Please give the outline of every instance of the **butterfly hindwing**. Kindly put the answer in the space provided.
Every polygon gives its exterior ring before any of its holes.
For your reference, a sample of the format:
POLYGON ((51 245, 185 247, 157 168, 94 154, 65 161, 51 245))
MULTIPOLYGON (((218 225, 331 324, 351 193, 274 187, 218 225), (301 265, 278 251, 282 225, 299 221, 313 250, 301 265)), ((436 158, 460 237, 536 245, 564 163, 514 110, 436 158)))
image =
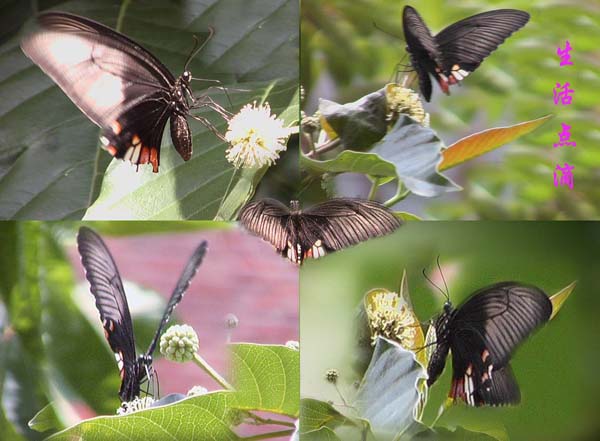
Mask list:
POLYGON ((283 253, 286 249, 290 240, 290 235, 288 225, 290 214, 288 207, 274 199, 267 198, 262 200, 246 204, 242 209, 239 216, 240 222, 246 229, 262 238, 272 244, 278 252, 283 253))
POLYGON ((162 317, 161 321, 150 345, 146 353, 147 356, 152 356, 159 338, 171 315, 176 306, 180 303, 191 282, 204 258, 208 248, 207 242, 203 241, 196 249, 188 261, 171 295, 162 317))
POLYGON ((533 331, 549 320, 552 310, 552 304, 544 292, 536 287, 513 282, 503 282, 478 291, 457 310, 449 325, 450 345, 453 368, 453 380, 450 397, 463 399, 467 404, 475 406, 488 405, 516 404, 520 398, 519 389, 510 369, 509 362, 513 352, 533 331))
POLYGON ((54 81, 86 116, 103 129, 101 139, 105 149, 118 158, 126 159, 137 165, 151 162, 154 172, 158 171, 160 146, 165 125, 170 113, 170 91, 175 83, 174 77, 159 60, 132 40, 95 21, 64 12, 45 12, 38 17, 39 28, 21 41, 22 51, 47 74, 51 77, 54 81))

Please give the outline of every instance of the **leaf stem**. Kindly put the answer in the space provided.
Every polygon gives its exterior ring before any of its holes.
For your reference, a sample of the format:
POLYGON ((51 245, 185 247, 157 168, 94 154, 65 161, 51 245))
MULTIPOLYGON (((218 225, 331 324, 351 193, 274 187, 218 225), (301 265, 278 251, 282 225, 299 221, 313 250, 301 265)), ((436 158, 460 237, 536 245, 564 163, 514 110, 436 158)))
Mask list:
POLYGON ((247 437, 239 438, 246 441, 264 440, 262 439, 276 438, 281 437, 288 436, 293 434, 295 430, 286 430, 282 431, 270 432, 266 433, 247 437))
POLYGON ((307 157, 311 158, 317 155, 318 154, 327 152, 336 148, 341 144, 341 142, 340 138, 336 138, 336 139, 329 141, 324 144, 315 147, 315 149, 305 154, 307 157))
POLYGON ((256 421, 256 423, 261 424, 266 424, 270 425, 272 424, 277 425, 281 425, 289 427, 294 427, 295 429, 295 423, 287 421, 280 420, 269 418, 263 418, 251 412, 248 412, 249 417, 256 421))
POLYGON ((124 0, 120 7, 119 12, 117 19, 116 29, 118 32, 122 32, 122 29, 124 17, 127 9, 130 3, 130 0, 124 0))
POLYGON ((224 388, 228 390, 234 390, 233 386, 232 386, 215 370, 197 353, 194 353, 194 357, 193 359, 196 364, 201 368, 218 383, 224 388))
POLYGON ((375 177, 370 179, 372 179, 372 185, 370 191, 368 195, 368 200, 374 200, 378 189, 380 184, 380 178, 375 177))
POLYGON ((392 206, 406 198, 411 192, 408 190, 402 191, 403 187, 404 186, 400 186, 396 195, 388 200, 382 204, 388 208, 391 208, 392 206))

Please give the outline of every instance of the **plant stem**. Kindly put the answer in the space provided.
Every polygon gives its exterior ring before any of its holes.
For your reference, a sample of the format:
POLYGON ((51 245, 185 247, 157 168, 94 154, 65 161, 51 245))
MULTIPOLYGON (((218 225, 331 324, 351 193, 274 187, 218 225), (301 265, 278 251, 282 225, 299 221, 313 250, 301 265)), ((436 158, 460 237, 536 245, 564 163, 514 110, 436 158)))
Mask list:
POLYGON ((196 352, 194 355, 194 362, 201 368, 218 383, 224 388, 228 390, 234 390, 233 386, 232 386, 215 370, 196 352))
POLYGON ((269 432, 267 433, 241 438, 242 440, 249 441, 260 440, 272 438, 282 437, 294 434, 294 430, 285 430, 283 431, 269 432))
POLYGON ((379 178, 371 178, 373 179, 372 184, 370 191, 368 195, 368 200, 374 200, 378 189, 380 180, 379 178))
POLYGON ((388 208, 390 208, 398 202, 403 200, 404 199, 410 194, 410 190, 406 190, 402 193, 402 187, 400 187, 396 195, 382 204, 388 208))
POLYGON ((335 139, 330 141, 326 143, 316 147, 315 149, 307 153, 306 154, 307 157, 311 158, 317 155, 318 154, 326 152, 334 149, 338 147, 341 143, 340 137, 335 139))
POLYGON ((249 416, 257 422, 257 423, 262 424, 268 424, 281 425, 289 427, 294 427, 295 429, 295 424, 292 422, 267 418, 263 418, 251 412, 248 412, 249 416))

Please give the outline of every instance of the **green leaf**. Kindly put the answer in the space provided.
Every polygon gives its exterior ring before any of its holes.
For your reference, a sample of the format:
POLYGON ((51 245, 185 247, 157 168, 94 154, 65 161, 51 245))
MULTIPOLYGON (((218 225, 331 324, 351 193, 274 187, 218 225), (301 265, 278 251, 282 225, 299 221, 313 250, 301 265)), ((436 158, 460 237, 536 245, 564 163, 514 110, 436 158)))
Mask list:
POLYGON ((394 126, 379 143, 375 145, 371 151, 395 166, 397 176, 411 192, 421 196, 430 197, 437 196, 444 193, 461 190, 452 181, 438 172, 437 166, 441 159, 441 152, 444 147, 443 143, 432 129, 422 126, 406 115, 401 115, 394 126))
POLYGON ((329 428, 333 428, 338 425, 343 423, 346 421, 346 417, 339 412, 330 404, 326 402, 314 399, 306 398, 302 398, 300 404, 301 423, 300 430, 302 434, 320 429, 327 425, 329 428))
POLYGON ((299 387, 300 383, 299 362, 299 351, 285 346, 275 345, 264 345, 241 343, 231 344, 232 381, 236 391, 237 406, 241 409, 266 411, 295 417, 299 416, 299 387))
POLYGON ((321 115, 321 124, 331 138, 338 137, 345 148, 352 150, 363 150, 369 148, 386 134, 387 129, 386 114, 387 110, 385 89, 381 89, 363 97, 353 103, 341 104, 320 98, 319 111, 321 115))
POLYGON ((60 428, 62 424, 56 412, 52 403, 50 403, 40 410, 29 422, 29 427, 33 430, 40 432, 44 432, 48 430, 60 428))
POLYGON ((341 439, 337 436, 333 430, 327 427, 322 427, 322 428, 302 433, 300 437, 300 441, 341 441, 341 439))
POLYGON ((365 152, 358 152, 347 150, 342 152, 333 159, 321 161, 308 158, 304 155, 301 156, 300 161, 301 167, 306 170, 317 174, 330 173, 360 173, 375 178, 396 178, 396 171, 393 164, 384 160, 376 154, 365 152))
MULTIPOLYGON (((0 109, 0 218, 31 219, 68 219, 93 218, 128 219, 135 217, 142 219, 210 219, 215 216, 225 196, 233 170, 224 157, 226 145, 197 121, 190 120, 194 147, 192 159, 185 164, 174 150, 168 132, 163 137, 160 173, 154 175, 148 166, 141 166, 139 172, 117 159, 108 167, 112 157, 99 147, 100 129, 88 120, 47 76, 24 56, 19 47, 19 38, 16 36, 4 42, 0 48, 0 94, 3 98, 0 109)), ((208 94, 217 102, 235 113, 246 102, 267 100, 274 113, 279 114, 299 105, 292 101, 297 92, 298 3, 290 0, 232 2, 228 0, 217 0, 208 4, 199 0, 170 4, 158 1, 110 3, 85 0, 80 2, 54 3, 53 8, 77 13, 114 27, 121 13, 121 31, 151 51, 176 75, 180 75, 196 33, 202 38, 210 25, 216 29, 215 36, 192 62, 189 68, 197 77, 218 80, 227 88, 232 104, 223 92, 213 87, 214 83, 198 81, 193 84, 196 95, 208 94)), ((221 132, 225 131, 225 122, 213 113, 201 108, 199 115, 209 118, 221 132)), ((237 194, 237 204, 249 198, 249 194, 237 194)))
POLYGON ((410 429, 416 422, 414 417, 415 408, 420 398, 420 393, 417 387, 418 380, 426 377, 424 369, 415 358, 413 353, 404 349, 397 343, 382 337, 378 337, 371 362, 365 374, 353 403, 361 418, 369 421, 371 429, 377 437, 388 438, 392 439, 396 436, 410 429))
POLYGON ((203 440, 222 441, 237 440, 241 439, 230 429, 232 414, 231 402, 235 401, 232 392, 219 391, 185 399, 166 406, 148 409, 124 416, 109 416, 93 418, 82 422, 48 438, 50 440, 71 440, 80 438, 89 441, 103 441, 107 439, 128 441, 137 440, 203 440))
POLYGON ((453 431, 443 428, 437 428, 424 430, 411 438, 417 440, 446 441, 497 441, 497 439, 485 433, 472 432, 460 427, 453 431))

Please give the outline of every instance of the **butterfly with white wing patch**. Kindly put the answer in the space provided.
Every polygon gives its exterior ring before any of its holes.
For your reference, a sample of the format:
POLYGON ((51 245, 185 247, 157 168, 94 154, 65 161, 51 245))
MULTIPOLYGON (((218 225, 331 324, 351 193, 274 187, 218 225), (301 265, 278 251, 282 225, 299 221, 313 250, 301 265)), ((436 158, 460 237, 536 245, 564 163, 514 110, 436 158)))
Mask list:
POLYGON ((282 256, 297 264, 302 264, 306 259, 322 257, 327 254, 359 243, 366 240, 391 233, 401 226, 401 222, 389 209, 374 201, 346 198, 335 198, 301 211, 299 201, 291 201, 290 208, 273 199, 265 199, 247 204, 242 208, 239 218, 241 223, 246 229, 271 243, 282 256))
MULTIPOLYGON (((222 136, 207 118, 190 114, 191 109, 210 108, 226 119, 230 118, 228 112, 206 95, 194 97, 189 83, 194 79, 188 68, 190 62, 208 40, 201 46, 196 46, 188 58, 182 75, 177 78, 152 54, 124 35, 90 19, 65 12, 46 12, 39 15, 37 20, 39 28, 24 38, 21 43, 22 51, 49 76, 87 117, 102 129, 100 139, 103 147, 114 157, 128 161, 137 166, 148 163, 152 165, 153 172, 158 172, 163 131, 169 118, 171 136, 175 149, 184 161, 188 161, 192 154, 192 139, 187 117, 198 120, 223 141, 222 136)), ((208 39, 214 34, 211 28, 208 39)))

